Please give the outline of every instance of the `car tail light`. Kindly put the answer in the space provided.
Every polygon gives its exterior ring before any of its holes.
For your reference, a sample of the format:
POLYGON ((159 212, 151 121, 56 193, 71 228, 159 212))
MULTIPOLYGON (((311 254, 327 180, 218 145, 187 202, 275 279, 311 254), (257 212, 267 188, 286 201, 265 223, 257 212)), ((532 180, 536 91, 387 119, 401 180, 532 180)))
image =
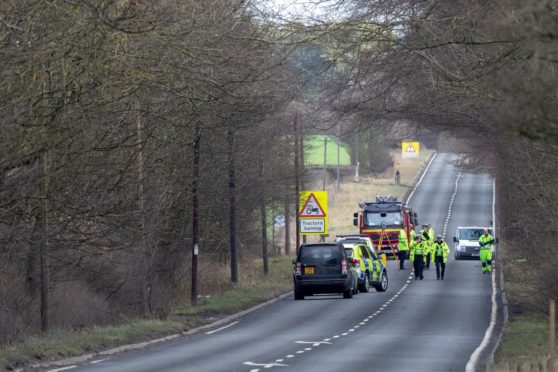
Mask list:
POLYGON ((352 262, 354 265, 358 265, 360 264, 360 260, 358 258, 354 258, 352 262))
POLYGON ((342 269, 342 275, 347 275, 348 273, 347 262, 344 258, 341 263, 342 269))
POLYGON ((300 276, 302 275, 301 262, 296 262, 295 271, 295 276, 300 276))

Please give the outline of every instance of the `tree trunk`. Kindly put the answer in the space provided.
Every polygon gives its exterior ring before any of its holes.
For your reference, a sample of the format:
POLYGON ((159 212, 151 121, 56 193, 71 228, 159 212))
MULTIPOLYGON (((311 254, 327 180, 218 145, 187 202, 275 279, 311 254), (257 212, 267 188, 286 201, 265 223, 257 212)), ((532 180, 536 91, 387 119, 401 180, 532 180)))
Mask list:
POLYGON ((142 258, 141 263, 141 274, 142 309, 144 316, 151 314, 151 306, 150 302, 151 294, 151 273, 150 254, 148 250, 146 226, 144 178, 145 174, 144 171, 145 167, 143 143, 143 125, 139 109, 140 107, 139 100, 136 99, 136 123, 137 145, 138 156, 137 159, 138 186, 138 205, 140 217, 141 251, 140 253, 142 258))
POLYGON ((284 249, 285 251, 285 255, 290 255, 290 199, 289 201, 290 197, 289 195, 285 200, 284 206, 285 218, 285 245, 284 249))
POLYGON ((264 169, 264 161, 262 156, 260 164, 260 170, 261 188, 262 196, 260 199, 261 227, 262 227, 261 233, 262 243, 263 272, 266 276, 268 273, 268 262, 267 239, 267 225, 265 197, 265 192, 264 169))
POLYGON ((231 279, 232 283, 237 284, 238 279, 236 233, 236 197, 235 166, 235 141, 233 129, 231 127, 228 131, 228 157, 229 179, 229 227, 230 249, 230 259, 231 279))

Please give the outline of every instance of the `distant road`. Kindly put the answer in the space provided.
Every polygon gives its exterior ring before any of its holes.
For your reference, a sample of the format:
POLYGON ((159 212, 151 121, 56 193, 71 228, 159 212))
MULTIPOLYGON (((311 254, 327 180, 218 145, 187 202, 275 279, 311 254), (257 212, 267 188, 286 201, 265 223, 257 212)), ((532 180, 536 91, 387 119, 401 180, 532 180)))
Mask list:
POLYGON ((438 235, 447 222, 447 240, 452 250, 444 281, 437 281, 434 267, 425 272, 424 281, 412 281, 409 263, 406 270, 401 272, 395 262, 388 262, 390 286, 386 293, 360 293, 350 300, 345 300, 338 296, 312 296, 303 301, 294 301, 291 296, 238 319, 238 323, 230 323, 202 333, 168 342, 154 347, 111 357, 95 364, 87 363, 70 370, 76 371, 229 371, 295 370, 300 371, 356 371, 360 370, 391 371, 463 371, 471 355, 481 342, 490 321, 492 287, 490 275, 481 275, 479 261, 454 261, 452 240, 456 226, 487 225, 492 220, 493 180, 487 175, 463 173, 460 178, 448 220, 448 213, 459 172, 452 164, 458 157, 454 154, 438 154, 409 203, 419 215, 419 223, 431 223, 438 235))

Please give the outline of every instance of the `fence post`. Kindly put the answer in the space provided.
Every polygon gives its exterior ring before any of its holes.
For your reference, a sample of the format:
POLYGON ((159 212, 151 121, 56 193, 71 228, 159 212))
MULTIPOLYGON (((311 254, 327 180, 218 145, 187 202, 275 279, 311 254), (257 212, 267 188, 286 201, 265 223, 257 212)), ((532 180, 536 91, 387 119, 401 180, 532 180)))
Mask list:
POLYGON ((549 351, 548 370, 551 372, 555 372, 555 350, 556 328, 556 303, 554 298, 550 298, 549 303, 549 351))

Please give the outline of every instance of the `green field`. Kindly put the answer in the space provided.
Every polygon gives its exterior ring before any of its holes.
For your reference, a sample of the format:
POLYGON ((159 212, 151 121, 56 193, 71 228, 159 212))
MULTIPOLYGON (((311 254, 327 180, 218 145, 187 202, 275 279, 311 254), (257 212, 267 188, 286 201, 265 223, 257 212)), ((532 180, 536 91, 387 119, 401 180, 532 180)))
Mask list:
MULTIPOLYGON (((309 135, 304 137, 304 147, 305 157, 304 162, 306 166, 324 166, 324 146, 326 142, 324 138, 327 140, 327 154, 326 163, 330 166, 336 166, 338 159, 337 153, 338 151, 338 142, 336 137, 325 135, 309 135)), ((351 161, 350 148, 342 142, 339 142, 339 166, 351 166, 351 161)))

